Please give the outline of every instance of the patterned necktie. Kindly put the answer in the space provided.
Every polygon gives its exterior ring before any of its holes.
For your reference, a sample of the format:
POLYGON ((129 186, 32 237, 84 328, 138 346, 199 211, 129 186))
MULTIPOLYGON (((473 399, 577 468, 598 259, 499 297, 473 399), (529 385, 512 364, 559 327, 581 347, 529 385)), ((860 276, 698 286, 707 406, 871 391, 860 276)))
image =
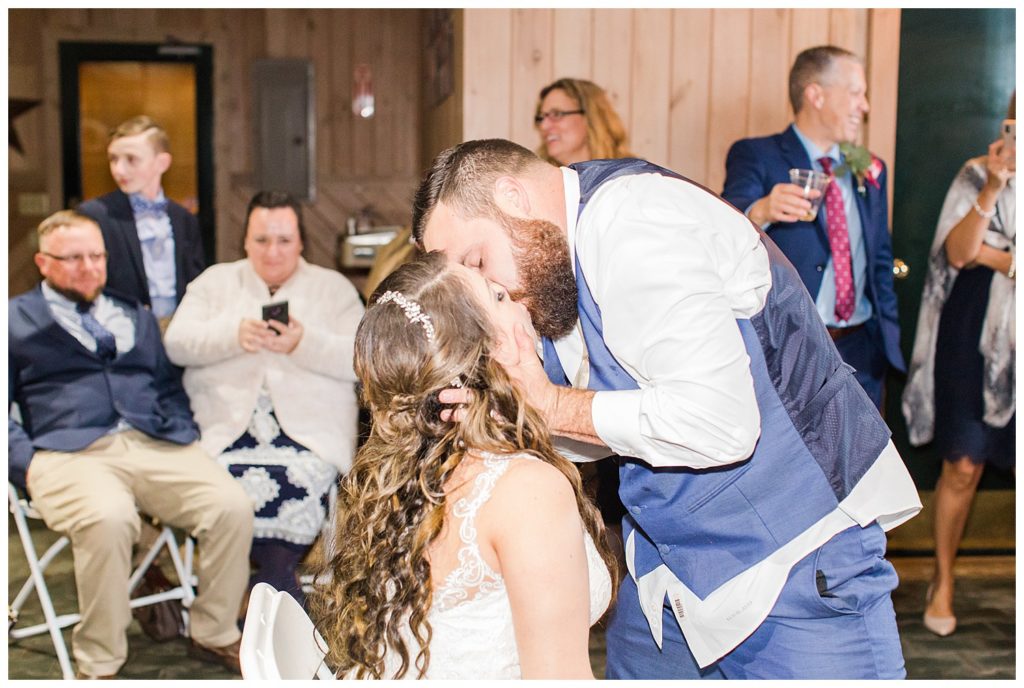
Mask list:
POLYGON ((115 358, 117 353, 115 337, 111 332, 102 326, 90 312, 93 303, 77 302, 76 309, 81 316, 82 325, 89 334, 94 337, 97 347, 96 354, 105 361, 109 361, 115 358))
MULTIPOLYGON (((824 201, 826 208, 828 235, 835 276, 835 316, 840 321, 848 321, 854 311, 855 297, 848 226, 842 193, 834 176, 826 189, 824 201)), ((832 175, 832 160, 826 156, 818 160, 826 174, 832 175)))

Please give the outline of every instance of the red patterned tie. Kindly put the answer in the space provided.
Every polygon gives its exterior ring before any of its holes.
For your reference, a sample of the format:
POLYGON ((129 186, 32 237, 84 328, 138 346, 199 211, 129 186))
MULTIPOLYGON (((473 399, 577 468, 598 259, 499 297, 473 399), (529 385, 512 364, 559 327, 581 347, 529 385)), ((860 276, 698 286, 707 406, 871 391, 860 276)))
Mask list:
MULTIPOLYGON (((855 297, 849 237, 846 214, 841 191, 834 176, 826 189, 824 199, 830 247, 835 275, 835 316, 840 321, 848 321, 854 311, 855 297)), ((826 174, 831 175, 832 160, 826 156, 818 160, 826 174)))

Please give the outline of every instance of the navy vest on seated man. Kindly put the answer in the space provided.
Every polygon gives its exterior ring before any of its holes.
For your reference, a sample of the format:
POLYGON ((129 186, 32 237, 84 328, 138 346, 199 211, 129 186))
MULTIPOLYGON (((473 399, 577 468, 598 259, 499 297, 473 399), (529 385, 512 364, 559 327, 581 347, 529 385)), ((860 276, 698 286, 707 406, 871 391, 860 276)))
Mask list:
MULTIPOLYGON (((627 510, 622 536, 634 542, 627 547, 635 580, 665 565, 692 593, 702 600, 727 581, 765 559, 837 508, 889 443, 890 431, 848 367, 841 359, 795 269, 767 236, 751 224, 751 231, 758 231, 769 255, 772 283, 764 309, 751 319, 735 321, 748 353, 761 420, 761 434, 751 458, 716 469, 654 468, 637 459, 624 458, 620 471, 620 496, 627 510)), ((594 301, 579 262, 575 260, 579 314, 590 363, 589 388, 596 391, 640 389, 637 383, 618 363, 603 341, 601 310, 594 301)), ((580 180, 579 216, 599 185, 621 175, 655 173, 695 183, 645 161, 627 159, 574 164, 580 180)), ((544 365, 550 379, 557 384, 569 385, 552 342, 544 339, 544 365)), ((660 607, 647 613, 653 627, 661 615, 660 607)))
POLYGON ((107 289, 104 293, 135 314, 135 347, 110 359, 86 348, 55 320, 39 286, 9 301, 9 402, 17 401, 22 419, 21 426, 9 420, 9 478, 23 488, 27 468, 35 450, 72 451, 83 449, 115 427, 121 418, 146 435, 178 444, 189 444, 200 437, 178 371, 167 359, 156 320, 146 308, 107 289))

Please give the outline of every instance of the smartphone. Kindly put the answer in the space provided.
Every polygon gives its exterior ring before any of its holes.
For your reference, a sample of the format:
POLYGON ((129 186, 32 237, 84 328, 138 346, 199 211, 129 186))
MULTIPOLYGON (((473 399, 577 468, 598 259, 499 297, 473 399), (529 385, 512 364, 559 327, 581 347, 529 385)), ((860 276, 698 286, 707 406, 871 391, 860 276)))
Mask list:
POLYGON ((1002 128, 1003 148, 1004 152, 1013 151, 1015 152, 1016 143, 1015 130, 1015 119, 1005 119, 1002 124, 1002 128))
MULTIPOLYGON (((289 321, 288 308, 288 301, 283 301, 267 304, 262 306, 262 319, 265 321, 275 320, 287 326, 289 321)), ((275 330, 274 330, 275 334, 281 334, 275 330)))

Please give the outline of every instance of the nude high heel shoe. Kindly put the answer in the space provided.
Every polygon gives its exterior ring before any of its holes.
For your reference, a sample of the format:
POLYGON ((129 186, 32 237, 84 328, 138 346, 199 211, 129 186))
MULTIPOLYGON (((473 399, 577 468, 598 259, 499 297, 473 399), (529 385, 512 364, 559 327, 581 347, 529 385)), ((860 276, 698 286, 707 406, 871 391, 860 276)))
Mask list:
POLYGON ((927 613, 927 609, 931 602, 933 591, 933 584, 929 584, 926 594, 926 602, 925 611, 922 618, 924 627, 931 632, 941 637, 945 637, 950 635, 956 630, 957 620, 955 616, 934 616, 927 613))

